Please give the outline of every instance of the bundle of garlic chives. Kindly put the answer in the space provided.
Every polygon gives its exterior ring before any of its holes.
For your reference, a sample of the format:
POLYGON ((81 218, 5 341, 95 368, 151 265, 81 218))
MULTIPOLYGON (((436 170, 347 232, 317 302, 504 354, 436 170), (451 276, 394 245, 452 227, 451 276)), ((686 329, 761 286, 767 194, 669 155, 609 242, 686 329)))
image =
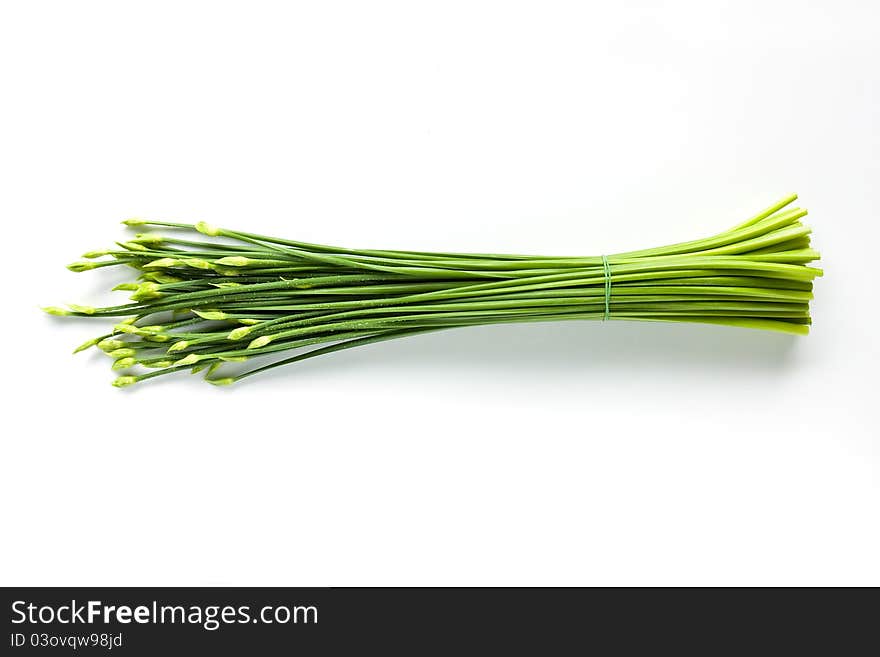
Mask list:
POLYGON ((113 384, 122 387, 172 372, 205 370, 208 382, 222 386, 273 368, 334 351, 434 330, 497 323, 573 320, 618 320, 708 323, 807 334, 813 279, 823 271, 806 265, 820 256, 809 244, 810 229, 800 222, 807 210, 789 207, 797 197, 793 194, 726 232, 705 239, 607 256, 561 257, 352 249, 313 244, 218 228, 202 222, 195 225, 134 219, 122 222, 130 226, 158 226, 169 234, 143 233, 113 249, 88 252, 68 268, 76 272, 122 264, 140 272, 136 280, 113 289, 132 291, 131 303, 99 308, 76 305, 44 308, 49 314, 100 317, 126 317, 108 333, 88 341, 75 351, 96 345, 114 359, 113 370, 147 369, 119 376, 113 384), (296 354, 227 376, 211 377, 224 363, 243 362, 255 357, 279 357, 292 350, 296 354))

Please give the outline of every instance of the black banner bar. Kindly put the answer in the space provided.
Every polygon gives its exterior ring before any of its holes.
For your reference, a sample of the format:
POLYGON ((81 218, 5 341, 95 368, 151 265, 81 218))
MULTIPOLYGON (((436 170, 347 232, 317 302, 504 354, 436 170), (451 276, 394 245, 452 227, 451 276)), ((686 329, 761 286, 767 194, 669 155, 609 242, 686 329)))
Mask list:
POLYGON ((230 654, 340 654, 344 653, 415 654, 442 649, 458 654, 513 649, 541 654, 584 652, 595 649, 619 654, 647 649, 710 653, 722 648, 763 652, 772 650, 789 652, 798 645, 845 654, 853 652, 876 622, 878 608, 876 590, 806 589, 571 589, 515 588, 488 589, 424 588, 1 588, 5 631, 2 654, 159 655, 230 654))

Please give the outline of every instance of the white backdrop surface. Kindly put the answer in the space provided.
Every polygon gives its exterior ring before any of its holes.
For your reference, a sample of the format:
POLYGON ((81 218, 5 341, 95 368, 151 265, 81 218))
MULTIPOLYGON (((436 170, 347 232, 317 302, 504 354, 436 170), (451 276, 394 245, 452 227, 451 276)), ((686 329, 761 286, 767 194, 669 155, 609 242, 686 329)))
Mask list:
POLYGON ((0 460, 0 583, 25 585, 880 584, 876 269, 880 199, 880 79, 876 2, 462 3, 5 2, 0 9, 0 214, 2 218, 5 328, 2 456, 0 460), (610 322, 483 327, 422 336, 321 357, 224 390, 184 375, 123 391, 112 388, 106 358, 69 352, 105 324, 47 318, 37 307, 62 302, 103 303, 112 275, 66 272, 63 265, 126 234, 117 221, 132 215, 215 224, 312 241, 370 247, 594 255, 700 237, 726 228, 793 190, 801 195, 827 275, 816 283, 813 333, 805 338, 717 327, 610 322))

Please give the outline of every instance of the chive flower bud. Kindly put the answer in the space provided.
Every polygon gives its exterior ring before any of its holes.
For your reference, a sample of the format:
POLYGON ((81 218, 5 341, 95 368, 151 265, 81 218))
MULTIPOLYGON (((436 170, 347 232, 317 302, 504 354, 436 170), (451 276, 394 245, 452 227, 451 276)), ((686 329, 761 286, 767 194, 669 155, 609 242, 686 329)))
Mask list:
POLYGON ((115 360, 111 367, 114 370, 121 370, 129 368, 136 364, 136 359, 132 357, 126 357, 115 360))
POLYGON ((210 236, 219 236, 221 233, 221 229, 217 228, 206 222, 200 221, 195 225, 195 229, 199 232, 205 235, 210 236))
POLYGON ((177 259, 168 257, 164 257, 152 261, 147 263, 142 266, 145 268, 168 268, 177 266, 181 264, 181 261, 177 259))
POLYGON ((224 320, 229 317, 226 313, 218 310, 198 310, 194 309, 193 312, 197 315, 203 319, 208 320, 224 320))
POLYGON ((96 263, 88 261, 77 261, 67 265, 67 269, 74 272, 82 272, 94 269, 98 266, 96 263))
POLYGON ((135 292, 129 298, 135 301, 139 301, 158 298, 164 296, 159 290, 160 287, 158 283, 152 282, 145 282, 138 285, 135 292))
POLYGON ((97 343, 98 348, 106 353, 110 353, 118 349, 124 348, 127 343, 121 340, 110 338, 106 338, 97 343))
POLYGON ((228 256, 215 260, 214 262, 219 265, 238 267, 244 267, 252 263, 252 259, 242 256, 228 256))
POLYGON ((185 265, 192 268, 209 270, 213 268, 212 263, 200 258, 183 258, 180 262, 185 265))
POLYGON ((179 360, 174 363, 175 366, 181 366, 192 365, 197 363, 201 360, 201 356, 193 353, 194 354, 189 354, 183 358, 179 360))
POLYGON ((133 241, 120 242, 120 245, 124 248, 131 251, 148 251, 147 247, 137 242, 133 241))
POLYGON ((122 359, 135 356, 136 354, 136 350, 131 348, 126 348, 122 347, 106 353, 107 355, 116 359, 122 359))
POLYGON ((242 340, 250 334, 253 330, 253 328, 249 326, 242 326, 244 327, 239 327, 229 332, 226 339, 235 341, 242 340))
POLYGON ((74 349, 73 353, 75 354, 88 349, 93 346, 99 343, 100 338, 94 338, 83 343, 74 349))

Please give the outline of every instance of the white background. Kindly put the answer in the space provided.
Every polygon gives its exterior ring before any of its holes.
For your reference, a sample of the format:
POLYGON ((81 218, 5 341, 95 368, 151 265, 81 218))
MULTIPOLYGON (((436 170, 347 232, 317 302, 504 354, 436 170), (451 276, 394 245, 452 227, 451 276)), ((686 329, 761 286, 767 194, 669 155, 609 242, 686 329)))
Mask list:
POLYGON ((3 241, 3 430, 0 469, 0 584, 385 585, 880 584, 877 268, 880 90, 876 2, 496 3, 80 2, 4 2, 0 11, 0 213, 3 241), (805 338, 717 327, 588 322, 475 328, 413 338, 315 359, 227 390, 184 375, 123 391, 112 388, 107 358, 69 351, 107 324, 46 317, 38 305, 106 302, 113 275, 68 273, 63 265, 126 234, 118 221, 131 215, 212 223, 306 240, 372 247, 596 255, 705 236, 727 228, 793 190, 800 193, 828 274, 817 282, 813 333, 805 338))

